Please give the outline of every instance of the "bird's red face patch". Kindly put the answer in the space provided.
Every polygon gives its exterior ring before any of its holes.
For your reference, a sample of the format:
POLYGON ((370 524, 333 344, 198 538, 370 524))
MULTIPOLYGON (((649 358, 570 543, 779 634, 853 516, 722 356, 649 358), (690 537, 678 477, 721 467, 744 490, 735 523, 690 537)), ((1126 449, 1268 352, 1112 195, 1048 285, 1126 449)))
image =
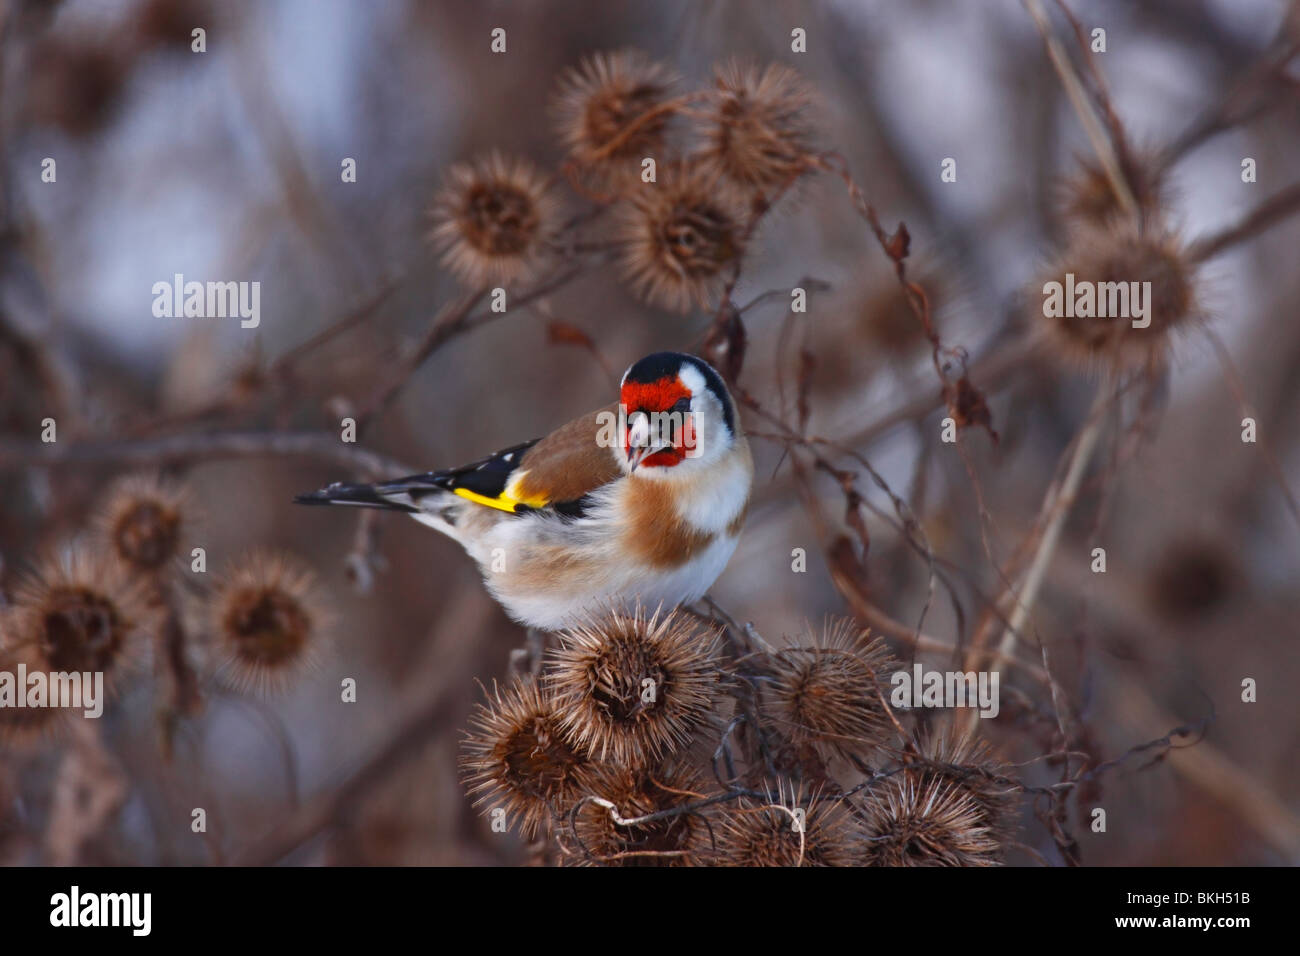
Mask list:
POLYGON ((636 455, 652 447, 658 449, 638 460, 636 467, 672 467, 685 459, 696 447, 697 437, 693 416, 688 410, 692 392, 676 377, 660 379, 651 383, 628 382, 622 386, 620 400, 625 418, 624 433, 624 449, 629 458, 636 461, 636 455), (662 429, 672 429, 671 433, 651 427, 648 433, 639 439, 634 433, 635 419, 639 413, 646 415, 652 424, 660 424, 662 429), (660 441, 660 436, 671 440, 665 444, 660 441))
POLYGON ((648 412, 658 411, 663 412, 669 411, 682 398, 690 399, 691 393, 678 378, 665 378, 649 383, 628 382, 622 387, 621 400, 630 412, 640 410, 648 412))

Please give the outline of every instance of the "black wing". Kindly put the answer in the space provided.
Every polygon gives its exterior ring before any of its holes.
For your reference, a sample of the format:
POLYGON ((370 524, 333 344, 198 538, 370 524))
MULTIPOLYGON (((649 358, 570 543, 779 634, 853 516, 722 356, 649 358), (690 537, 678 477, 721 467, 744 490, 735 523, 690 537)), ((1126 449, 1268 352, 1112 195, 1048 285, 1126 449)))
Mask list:
POLYGON ((419 511, 418 502, 428 495, 448 492, 472 495, 503 510, 514 511, 515 506, 502 500, 503 493, 525 452, 538 442, 534 439, 499 451, 487 457, 457 468, 424 473, 375 484, 334 483, 316 492, 296 496, 294 502, 311 505, 342 504, 384 508, 409 512, 419 511))

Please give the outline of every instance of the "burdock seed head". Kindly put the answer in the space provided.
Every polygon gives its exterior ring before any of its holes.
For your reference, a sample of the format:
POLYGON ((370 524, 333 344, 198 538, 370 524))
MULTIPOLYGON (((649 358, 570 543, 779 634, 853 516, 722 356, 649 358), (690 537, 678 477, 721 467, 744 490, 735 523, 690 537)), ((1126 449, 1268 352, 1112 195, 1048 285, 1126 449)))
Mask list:
POLYGON ((471 795, 476 795, 475 805, 504 809, 510 822, 519 821, 524 837, 532 839, 541 824, 562 808, 572 805, 588 781, 591 767, 586 757, 566 741, 560 730, 559 719, 549 693, 534 680, 513 681, 503 691, 497 687, 487 702, 476 705, 460 761, 463 777, 471 795))
POLYGON ((154 574, 166 568, 179 552, 182 531, 189 506, 188 497, 179 485, 153 476, 135 475, 121 480, 111 490, 98 520, 99 527, 117 558, 130 570, 145 574, 154 574))
POLYGON ((554 111, 560 133, 580 175, 597 191, 617 189, 637 182, 643 158, 654 158, 661 163, 667 144, 668 127, 674 113, 669 103, 677 78, 673 71, 637 50, 595 53, 562 75, 554 101, 554 111))
MULTIPOLYGON (((0 705, 0 744, 21 748, 38 747, 41 743, 56 737, 66 727, 69 711, 62 707, 21 707, 0 705)), ((39 646, 17 643, 18 635, 7 633, 14 620, 10 615, 0 616, 0 672, 14 676, 16 694, 27 694, 27 689, 16 684, 20 664, 24 665, 28 673, 50 671, 48 661, 42 657, 39 646)), ((80 717, 83 711, 72 711, 80 717)), ((13 705, 17 701, 6 702, 13 705)))
POLYGON ((552 655, 545 679, 554 697, 564 733, 571 742, 595 760, 613 762, 623 766, 645 766, 684 747, 712 707, 718 682, 717 633, 702 631, 688 619, 675 613, 647 615, 639 610, 631 614, 615 610, 560 635, 560 646, 552 655))
POLYGON ((813 129, 808 117, 814 100, 810 89, 799 74, 784 65, 773 63, 763 68, 733 60, 715 68, 715 87, 703 128, 704 142, 700 156, 730 181, 768 197, 783 190, 808 169, 812 153, 813 129))
POLYGON ((726 866, 851 866, 856 861, 848 815, 840 802, 815 793, 805 798, 795 785, 778 784, 768 801, 746 796, 720 807, 719 815, 717 863, 726 866))
POLYGON ((969 732, 962 732, 951 726, 946 730, 933 732, 921 737, 917 748, 923 760, 916 768, 924 782, 938 781, 948 784, 968 797, 978 809, 981 822, 998 843, 1004 842, 1014 830, 1013 816, 1016 803, 1016 793, 1013 787, 1003 782, 1008 777, 1008 768, 994 756, 988 743, 969 732))
POLYGON ((698 774, 686 765, 666 765, 651 769, 603 767, 596 772, 587 791, 564 814, 558 833, 563 854, 562 862, 571 865, 648 866, 678 866, 697 865, 707 861, 710 848, 709 825, 702 811, 682 809, 705 797, 698 774))
POLYGON ((986 866, 1000 864, 1004 845, 1013 831, 1014 789, 1004 783, 1007 768, 993 757, 986 742, 951 728, 919 738, 916 749, 920 758, 872 788, 866 804, 864 855, 871 865, 986 866))
POLYGON ((519 158, 511 160, 496 152, 470 162, 453 165, 431 208, 434 224, 431 237, 436 247, 443 251, 443 263, 471 287, 519 281, 531 276, 545 257, 548 242, 556 230, 559 207, 541 173, 529 161, 519 158))
POLYGON ((830 620, 819 634, 809 630, 802 644, 789 646, 768 656, 773 712, 785 732, 795 744, 819 744, 841 752, 863 753, 877 746, 887 736, 890 725, 883 700, 894 665, 885 645, 849 619, 830 620))
POLYGON ((865 803, 866 821, 862 823, 864 863, 876 866, 992 866, 1000 861, 1001 845, 986 823, 980 807, 968 792, 954 784, 906 769, 874 785, 865 803))
MULTIPOLYGON (((882 351, 901 357, 913 352, 926 343, 924 328, 917 316, 907 291, 894 280, 882 285, 875 285, 856 304, 857 331, 871 343, 871 351, 882 351)), ((924 271, 914 280, 926 293, 932 322, 939 328, 941 312, 955 293, 947 276, 940 269, 924 271)))
MULTIPOLYGON (((1079 159, 1076 173, 1064 180, 1059 189, 1061 212, 1071 226, 1104 228, 1132 215, 1121 206, 1105 168, 1097 160, 1079 159)), ((1163 174, 1152 154, 1133 158, 1127 155, 1120 156, 1121 170, 1138 208, 1137 212, 1148 219, 1159 216, 1167 204, 1169 191, 1163 174)))
POLYGON ((15 604, 7 613, 8 645, 40 661, 51 672, 103 672, 106 683, 126 671, 147 648, 149 628, 155 623, 148 608, 143 586, 128 574, 119 561, 77 544, 47 561, 17 586, 15 604))
POLYGON ((743 257, 746 242, 747 208, 734 191, 701 164, 675 164, 660 166, 658 181, 638 190, 622 210, 618 231, 623 248, 621 267, 638 297, 665 308, 685 312, 693 306, 706 307, 714 302, 743 257))
POLYGON ((1133 223, 1118 221, 1106 229, 1080 229, 1029 295, 1029 307, 1052 352, 1071 363, 1095 367, 1159 366, 1166 358, 1173 332, 1195 320, 1199 313, 1195 267, 1183 246, 1165 231, 1155 227, 1144 229, 1133 223), (1137 301, 1145 303, 1146 319, 1137 318, 1137 301), (1134 328, 1133 321, 1150 323, 1134 328), (1098 314, 1105 305, 1106 317, 1098 314))
POLYGON ((312 572, 287 555, 253 552, 231 569, 210 600, 209 610, 220 674, 231 676, 234 685, 262 692, 282 688, 316 660, 322 643, 325 614, 312 572))

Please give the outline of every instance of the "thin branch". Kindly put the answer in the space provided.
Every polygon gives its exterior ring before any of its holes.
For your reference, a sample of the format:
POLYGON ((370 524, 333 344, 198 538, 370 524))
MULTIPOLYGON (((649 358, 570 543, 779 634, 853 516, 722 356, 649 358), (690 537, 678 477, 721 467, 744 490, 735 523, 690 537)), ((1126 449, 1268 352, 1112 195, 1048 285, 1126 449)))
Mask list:
POLYGON ((392 458, 343 441, 335 434, 316 432, 245 432, 233 431, 173 435, 160 438, 47 443, 0 439, 0 469, 38 466, 59 467, 83 464, 107 463, 137 466, 210 459, 272 457, 304 457, 330 461, 371 476, 409 474, 419 470, 392 458))
POLYGON ((418 370, 439 348, 452 338, 500 318, 559 289, 586 271, 593 263, 579 263, 513 298, 508 311, 473 312, 474 308, 488 293, 486 287, 465 295, 444 307, 434 321, 423 339, 397 372, 386 380, 373 395, 356 417, 359 429, 363 429, 381 412, 389 406, 418 370))
POLYGON ((1263 57, 1247 68, 1243 76, 1233 84, 1218 102, 1199 116, 1159 154, 1155 161, 1155 172, 1163 172, 1190 151, 1217 134, 1254 119, 1278 105, 1282 98, 1280 87, 1265 82, 1279 75, 1300 49, 1300 44, 1286 39, 1285 17, 1277 36, 1263 57))
POLYGON ((479 289, 445 305, 431 324, 424 338, 395 374, 386 378, 355 418, 361 430, 393 401, 423 363, 445 342, 468 327, 472 310, 487 293, 487 289, 479 289))
POLYGON ((1117 200, 1127 214, 1136 215, 1138 206, 1130 187, 1122 171, 1122 167, 1114 145, 1106 134, 1101 121, 1097 116, 1075 68, 1054 34, 1040 0, 1024 0, 1025 5, 1044 40, 1049 57, 1082 124, 1090 142, 1106 174, 1117 200))
POLYGON ((1200 263, 1212 258, 1232 246, 1264 232, 1276 225, 1300 209, 1300 181, 1270 196, 1253 209, 1236 224, 1219 232, 1196 241, 1187 252, 1192 262, 1200 263))
POLYGON ((1009 656, 1013 652, 1017 638, 1027 620, 1060 537, 1062 529, 1076 499, 1080 484, 1102 430, 1104 418, 1103 412, 1109 400, 1107 392, 1103 389, 1098 392, 1087 420, 1077 436, 1066 474, 1058 489, 1044 500, 1043 511, 1045 521, 1039 543, 1029 567, 998 649, 999 656, 1009 656))
MULTIPOLYGON (((1199 740, 1192 746, 1172 746, 1165 757, 1170 766, 1190 782, 1234 810, 1257 833, 1284 855, 1286 864, 1293 865, 1300 860, 1300 818, 1266 786, 1247 771, 1234 763, 1220 750, 1205 740, 1199 740)), ((1114 689, 1115 698, 1129 713, 1129 724, 1138 726, 1167 725, 1177 723, 1138 684, 1117 676, 1114 689)))

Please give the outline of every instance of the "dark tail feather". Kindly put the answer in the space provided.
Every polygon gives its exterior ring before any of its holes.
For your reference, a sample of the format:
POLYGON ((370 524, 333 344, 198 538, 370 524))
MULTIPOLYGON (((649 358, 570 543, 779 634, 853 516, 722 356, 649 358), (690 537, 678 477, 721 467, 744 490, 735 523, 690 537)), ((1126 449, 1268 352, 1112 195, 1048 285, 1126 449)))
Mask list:
POLYGON ((411 513, 420 510, 410 503, 409 494, 406 501, 393 498, 394 493, 400 495, 406 490, 400 487, 401 483, 397 482, 379 485, 361 484, 348 484, 335 482, 315 492, 294 496, 295 503, 307 505, 346 505, 387 509, 411 513))

